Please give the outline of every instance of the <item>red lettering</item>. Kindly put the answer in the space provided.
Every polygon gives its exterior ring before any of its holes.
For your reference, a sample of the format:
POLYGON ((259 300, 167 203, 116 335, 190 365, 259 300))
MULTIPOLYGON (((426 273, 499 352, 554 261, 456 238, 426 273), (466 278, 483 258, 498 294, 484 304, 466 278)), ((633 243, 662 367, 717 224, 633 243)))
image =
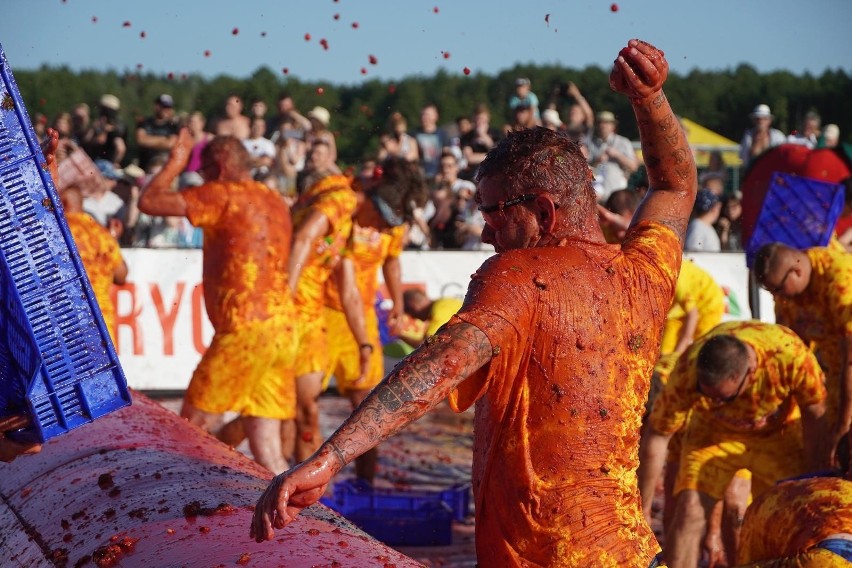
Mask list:
POLYGON ((192 337, 194 346, 197 352, 201 355, 205 353, 207 347, 203 339, 203 330, 204 316, 206 313, 206 308, 204 303, 203 284, 198 284, 193 288, 192 295, 192 337))
POLYGON ((113 302, 116 308, 115 327, 114 333, 116 353, 120 355, 121 351, 120 346, 120 330, 122 326, 126 326, 130 331, 132 335, 133 355, 144 355, 144 344, 142 328, 138 320, 142 307, 137 302, 136 286, 132 283, 127 283, 120 286, 113 286, 111 292, 113 302), (127 303, 119 299, 119 296, 125 296, 129 298, 130 310, 125 312, 121 310, 122 305, 127 303))
POLYGON ((163 332, 163 351, 164 355, 174 355, 174 327, 184 289, 186 285, 184 282, 177 282, 174 299, 171 303, 171 308, 167 311, 159 285, 155 283, 149 284, 150 291, 163 332))

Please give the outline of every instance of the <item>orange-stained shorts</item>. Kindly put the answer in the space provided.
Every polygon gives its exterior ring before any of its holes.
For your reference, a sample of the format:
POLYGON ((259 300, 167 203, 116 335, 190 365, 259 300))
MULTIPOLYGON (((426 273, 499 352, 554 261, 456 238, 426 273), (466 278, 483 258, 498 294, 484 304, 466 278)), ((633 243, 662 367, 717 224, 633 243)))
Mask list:
POLYGON ((194 372, 185 396, 185 402, 202 411, 213 414, 219 414, 230 411, 249 416, 288 420, 296 416, 296 400, 294 367, 296 351, 295 330, 289 317, 277 316, 261 322, 251 322, 236 330, 216 334, 194 372))
POLYGON ((727 486, 740 469, 751 471, 752 485, 752 496, 756 497, 779 480, 803 474, 807 471, 805 460, 800 423, 795 422, 770 435, 749 437, 741 436, 730 436, 726 439, 720 439, 725 435, 691 421, 683 440, 680 463, 674 490, 675 495, 684 490, 697 490, 718 500, 722 499, 727 486))
POLYGON ((852 564, 839 555, 822 548, 814 548, 810 550, 792 557, 780 559, 758 561, 754 563, 740 566, 742 568, 849 568, 852 564))
POLYGON ((370 390, 380 382, 384 375, 384 362, 379 335, 378 320, 375 310, 370 306, 365 312, 365 324, 369 340, 373 347, 368 373, 364 380, 360 382, 356 382, 360 375, 360 349, 349 327, 343 312, 329 308, 324 309, 327 330, 329 366, 323 381, 323 390, 326 389, 332 375, 336 378, 337 387, 341 394, 356 390, 370 390))
POLYGON ((329 365, 327 333, 325 319, 320 311, 318 316, 306 315, 297 308, 298 326, 298 352, 295 367, 295 376, 299 377, 318 372, 325 372, 329 365))

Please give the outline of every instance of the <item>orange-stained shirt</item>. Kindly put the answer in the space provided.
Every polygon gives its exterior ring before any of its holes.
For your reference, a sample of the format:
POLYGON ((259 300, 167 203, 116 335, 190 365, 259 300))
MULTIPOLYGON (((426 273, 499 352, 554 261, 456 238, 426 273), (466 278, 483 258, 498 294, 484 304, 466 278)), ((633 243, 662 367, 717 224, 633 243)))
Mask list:
POLYGON ((473 477, 477 516, 476 539, 478 560, 481 566, 636 566, 648 563, 659 548, 642 515, 636 477, 639 430, 664 319, 671 302, 681 257, 681 245, 675 233, 663 225, 645 221, 630 230, 621 246, 577 241, 564 246, 510 251, 489 258, 473 277, 463 306, 455 318, 476 326, 487 335, 494 352, 491 362, 467 379, 450 396, 450 404, 460 412, 476 402, 473 477))
POLYGON ((93 291, 110 334, 114 333, 113 329, 115 317, 115 309, 110 294, 115 271, 123 261, 118 243, 108 230, 102 226, 88 214, 83 212, 68 212, 66 216, 67 225, 72 235, 90 282, 93 291))
MULTIPOLYGON (((388 258, 398 258, 402 253, 405 234, 405 226, 400 226, 382 230, 371 227, 363 227, 353 222, 347 257, 353 261, 355 270, 356 285, 361 295, 364 311, 374 309, 378 287, 378 271, 388 258)), ((337 286, 330 278, 326 283, 325 306, 339 311, 343 310, 337 286)))
POLYGON ((723 290, 710 274, 691 261, 685 260, 682 264, 680 274, 676 285, 674 299, 668 314, 661 347, 661 353, 666 354, 672 352, 677 345, 679 333, 687 314, 695 308, 698 313, 698 321, 695 331, 695 338, 699 337, 714 327, 720 322, 725 309, 723 290))
POLYGON ((738 564, 742 564, 791 556, 807 551, 829 536, 839 533, 852 533, 852 482, 839 477, 815 477, 779 483, 763 493, 746 510, 742 528, 738 560, 738 564))
POLYGON ((808 287, 801 293, 791 298, 775 297, 776 320, 796 332, 806 344, 812 345, 817 358, 826 375, 829 396, 828 409, 833 418, 839 408, 840 382, 845 337, 852 336, 852 254, 832 247, 816 247, 805 251, 813 267, 808 287))
POLYGON ((339 262, 342 255, 346 254, 352 228, 352 218, 357 206, 357 197, 351 187, 349 178, 342 175, 330 175, 315 183, 302 194, 293 211, 294 231, 298 232, 300 226, 308 217, 312 211, 319 211, 327 218, 330 228, 328 234, 316 240, 300 276, 295 297, 296 306, 303 318, 321 318, 324 304, 325 286, 332 272, 339 262))
POLYGON ((191 223, 203 229, 203 276, 205 303, 210 321, 217 332, 233 330, 246 322, 263 320, 275 315, 292 315, 292 305, 287 276, 287 264, 291 244, 292 228, 289 209, 278 193, 258 182, 222 182, 216 181, 182 191, 187 204, 187 216, 191 223))
POLYGON ((762 436, 777 431, 800 417, 799 407, 819 403, 825 399, 824 376, 814 356, 794 332, 782 326, 752 320, 728 322, 719 325, 693 344, 679 359, 662 392, 655 402, 650 419, 653 428, 662 433, 672 433, 682 429, 691 410, 690 427, 709 428, 723 435, 744 436, 758 434, 762 436), (697 389, 697 360, 700 349, 708 339, 721 334, 731 335, 753 348, 757 359, 757 367, 749 383, 735 400, 718 406, 706 397, 700 395, 697 389))

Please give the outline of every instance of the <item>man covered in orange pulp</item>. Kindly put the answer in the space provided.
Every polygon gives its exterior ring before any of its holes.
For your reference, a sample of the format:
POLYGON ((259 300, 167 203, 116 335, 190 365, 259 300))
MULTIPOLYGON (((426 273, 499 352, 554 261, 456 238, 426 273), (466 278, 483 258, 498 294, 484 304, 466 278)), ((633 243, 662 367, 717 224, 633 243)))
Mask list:
MULTIPOLYGON (((325 318, 329 340, 329 365, 323 384, 324 389, 333 374, 339 392, 349 398, 354 409, 384 377, 384 364, 380 338, 378 319, 374 305, 378 288, 378 271, 381 270, 393 304, 388 320, 391 333, 395 332, 403 312, 400 258, 406 233, 406 222, 411 220, 414 206, 426 196, 425 181, 418 164, 396 157, 388 157, 375 171, 372 177, 364 182, 363 192, 359 193, 359 205, 354 217, 347 262, 341 263, 338 273, 351 266, 354 271, 353 279, 361 296, 364 320, 369 341, 370 362, 365 375, 361 367, 361 353, 364 347, 357 342, 355 333, 351 330, 340 292, 346 289, 339 274, 327 282, 325 297, 325 318)), ((375 474, 377 451, 373 449, 356 459, 356 477, 372 483, 375 474)))
POLYGON ((295 346, 294 313, 287 277, 287 263, 291 242, 291 220, 289 210, 279 194, 251 178, 249 155, 239 140, 230 136, 214 138, 203 150, 200 173, 206 183, 177 193, 174 182, 188 163, 193 143, 187 129, 182 129, 166 163, 139 198, 139 210, 152 215, 188 217, 191 223, 203 229, 203 280, 207 312, 215 331, 213 340, 196 369, 186 393, 181 415, 193 423, 212 432, 219 424, 225 411, 241 412, 252 454, 258 463, 277 473, 287 468, 280 440, 281 422, 294 419, 296 413, 294 376, 295 346))
MULTIPOLYGON (((330 146, 322 140, 316 140, 311 148, 306 168, 309 172, 304 190, 293 209, 294 237, 288 265, 289 286, 293 294, 299 326, 298 337, 299 353, 296 364, 297 406, 298 412, 296 423, 295 460, 300 463, 314 453, 321 443, 318 400, 323 388, 323 379, 330 364, 326 324, 323 311, 326 285, 347 251, 352 231, 352 218, 357 206, 357 197, 351 186, 349 178, 342 174, 334 162, 330 146)), ((371 355, 379 346, 373 346, 365 331, 361 298, 353 280, 345 280, 355 274, 352 268, 342 267, 340 286, 344 296, 342 307, 349 310, 352 320, 352 330, 358 345, 362 374, 365 370, 371 355)), ((285 447, 290 445, 289 433, 285 432, 285 447)))
POLYGON ((752 321, 722 323, 691 346, 679 359, 665 387, 656 400, 640 446, 639 482, 645 512, 648 517, 655 487, 663 466, 669 441, 674 434, 685 428, 673 495, 676 499, 674 517, 666 541, 666 559, 671 566, 697 566, 701 539, 712 511, 738 470, 746 469, 751 472, 753 492, 757 496, 778 480, 818 469, 827 459, 823 418, 825 394, 824 377, 814 356, 793 332, 781 326, 752 321))
POLYGON ((128 273, 128 268, 121 254, 119 244, 106 228, 101 225, 83 209, 83 195, 79 188, 70 185, 62 191, 61 198, 68 228, 71 232, 102 314, 106 326, 111 338, 115 341, 115 308, 110 292, 112 284, 124 284, 128 273))
POLYGON ((476 403, 473 479, 476 504, 476 547, 481 566, 653 566, 659 547, 641 512, 635 473, 639 426, 664 319, 673 295, 685 230, 696 192, 697 176, 689 146, 662 90, 669 66, 660 51, 647 43, 632 39, 616 58, 610 78, 613 89, 629 97, 637 117, 652 187, 621 245, 607 245, 598 223, 592 173, 577 144, 542 127, 511 133, 490 152, 479 168, 477 201, 486 221, 482 239, 498 251, 475 274, 461 311, 391 372, 310 459, 276 478, 258 501, 250 533, 256 540, 267 540, 323 494, 328 483, 341 468, 448 397, 457 411, 476 403))

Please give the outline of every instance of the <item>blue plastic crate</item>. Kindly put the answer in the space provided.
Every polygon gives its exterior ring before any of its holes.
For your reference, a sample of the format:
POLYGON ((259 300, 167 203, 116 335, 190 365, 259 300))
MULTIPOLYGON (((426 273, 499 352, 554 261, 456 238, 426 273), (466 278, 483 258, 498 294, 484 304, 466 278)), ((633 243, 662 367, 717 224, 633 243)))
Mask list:
POLYGON ((45 169, 43 156, 4 52, 0 46, 0 210, 0 414, 27 412, 33 417, 33 427, 15 434, 17 439, 43 442, 131 403, 125 378, 72 237, 65 222, 60 201, 49 174, 45 169))
POLYGON ((758 251, 763 245, 775 242, 780 242, 794 248, 803 249, 828 244, 844 205, 844 193, 841 185, 784 173, 774 173, 767 192, 752 236, 746 248, 747 267, 751 267, 758 251))
POLYGON ((386 488, 375 488, 364 481, 356 478, 340 480, 335 483, 333 491, 333 500, 351 510, 372 508, 378 510, 417 510, 426 505, 435 505, 443 503, 452 511, 453 519, 459 521, 464 520, 468 515, 470 505, 471 485, 467 483, 454 485, 446 489, 438 491, 412 490, 405 491, 386 488))

